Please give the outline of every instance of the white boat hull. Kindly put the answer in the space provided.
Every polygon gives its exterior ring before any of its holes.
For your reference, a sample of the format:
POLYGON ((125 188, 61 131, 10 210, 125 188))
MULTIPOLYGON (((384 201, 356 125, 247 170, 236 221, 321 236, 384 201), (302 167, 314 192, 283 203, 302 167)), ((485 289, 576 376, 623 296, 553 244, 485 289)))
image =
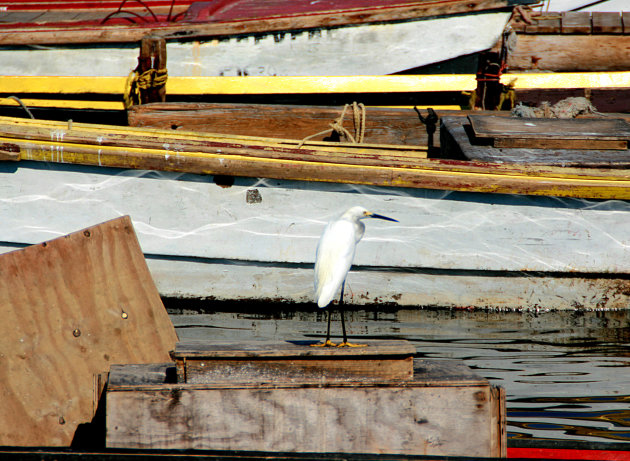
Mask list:
POLYGON ((362 186, 340 184, 246 178, 234 178, 234 185, 218 185, 212 176, 24 162, 0 164, 0 251, 6 251, 47 240, 123 215, 129 214, 161 295, 171 297, 193 297, 229 300, 311 302, 315 245, 327 221, 354 204, 397 218, 400 224, 371 220, 356 253, 354 268, 348 278, 347 302, 355 304, 394 303, 399 305, 512 308, 628 308, 630 289, 630 201, 605 201, 362 186))
MULTIPOLYGON (((168 41, 167 46, 167 66, 170 77, 212 76, 268 76, 381 75, 394 73, 489 49, 496 43, 507 23, 510 13, 494 12, 379 24, 371 24, 302 31, 249 35, 201 41, 168 41)), ((85 45, 72 47, 54 46, 27 48, 0 48, 0 73, 7 76, 125 76, 136 67, 139 49, 136 45, 85 45)))

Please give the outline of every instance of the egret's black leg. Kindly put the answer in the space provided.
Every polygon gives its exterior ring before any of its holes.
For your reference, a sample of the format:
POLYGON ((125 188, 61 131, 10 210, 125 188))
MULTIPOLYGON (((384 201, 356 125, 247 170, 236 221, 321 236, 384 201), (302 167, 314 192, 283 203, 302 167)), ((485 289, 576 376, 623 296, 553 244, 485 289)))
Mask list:
POLYGON ((330 340, 330 336, 331 318, 331 313, 329 308, 327 311, 328 316, 327 327, 326 343, 328 343, 330 340))
POLYGON ((330 339, 331 316, 331 314, 330 309, 327 309, 328 320, 327 321, 327 331, 325 343, 311 344, 311 346, 316 347, 326 347, 337 346, 337 344, 333 343, 330 339))
POLYGON ((340 313, 342 326, 343 340, 342 344, 347 344, 347 338, 345 324, 344 316, 343 303, 343 299, 345 284, 345 278, 342 284, 341 289, 341 293, 339 301, 339 311, 340 313))
POLYGON ((343 342, 336 347, 366 347, 366 344, 353 344, 348 342, 347 339, 344 315, 343 304, 343 297, 345 285, 345 279, 342 284, 341 291, 341 296, 339 302, 339 310, 341 317, 342 328, 343 338, 343 342))

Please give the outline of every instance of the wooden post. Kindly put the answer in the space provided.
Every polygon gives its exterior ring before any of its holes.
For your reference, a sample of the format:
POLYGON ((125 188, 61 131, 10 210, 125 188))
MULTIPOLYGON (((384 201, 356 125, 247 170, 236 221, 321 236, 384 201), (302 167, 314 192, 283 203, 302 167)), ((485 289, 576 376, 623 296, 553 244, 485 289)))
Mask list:
POLYGON ((143 75, 147 76, 144 81, 139 82, 140 96, 140 104, 145 104, 153 102, 165 102, 166 94, 166 89, 165 85, 166 79, 166 62, 167 58, 166 51, 166 43, 165 38, 153 35, 145 36, 141 41, 141 47, 137 71, 142 81, 143 75), (153 75, 145 74, 150 71, 153 75), (151 68, 155 70, 155 72, 151 72, 151 68))

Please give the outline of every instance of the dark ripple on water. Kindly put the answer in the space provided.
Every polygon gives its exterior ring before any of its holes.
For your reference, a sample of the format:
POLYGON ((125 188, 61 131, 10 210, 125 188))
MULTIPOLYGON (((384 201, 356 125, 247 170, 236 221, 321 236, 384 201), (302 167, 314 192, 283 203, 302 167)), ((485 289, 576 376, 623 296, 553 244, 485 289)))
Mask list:
MULTIPOLYGON (((553 439, 591 441, 630 441, 630 311, 518 313, 514 312, 401 309, 379 309, 350 310, 347 314, 349 333, 354 339, 407 339, 417 347, 417 357, 438 360, 461 359, 478 374, 505 388, 507 397, 508 437, 515 439, 553 439)), ((181 339, 321 339, 325 334, 325 317, 322 311, 305 306, 303 310, 284 309, 272 306, 240 306, 236 309, 218 309, 216 305, 209 304, 184 310, 167 302, 167 306, 181 339)))

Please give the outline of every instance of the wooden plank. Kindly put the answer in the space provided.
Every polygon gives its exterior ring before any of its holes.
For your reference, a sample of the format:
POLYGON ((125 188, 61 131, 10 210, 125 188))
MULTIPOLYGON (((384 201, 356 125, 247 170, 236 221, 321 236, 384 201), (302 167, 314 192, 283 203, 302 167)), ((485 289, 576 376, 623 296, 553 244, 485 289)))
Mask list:
POLYGON ((588 140, 592 139, 624 141, 630 137, 630 127, 623 119, 531 119, 507 117, 469 115, 468 118, 477 137, 486 138, 524 138, 537 139, 588 140))
POLYGON ((625 11, 621 13, 622 17, 623 30, 624 34, 630 34, 630 11, 625 11))
POLYGON ((546 12, 542 13, 532 12, 530 19, 532 23, 528 25, 524 20, 522 30, 516 30, 517 33, 536 34, 560 34, 562 29, 561 18, 562 20, 562 13, 546 12))
POLYGON ((229 380, 233 382, 272 382, 306 380, 325 382, 345 380, 370 379, 390 380, 411 379, 413 375, 413 356, 416 349, 407 341, 361 341, 367 346, 356 348, 312 347, 317 341, 241 341, 237 342, 197 341, 188 341, 176 344, 176 349, 171 354, 177 365, 178 381, 188 383, 208 383, 229 380))
POLYGON ((0 369, 0 386, 2 397, 0 413, 0 446, 69 446, 79 425, 89 424, 94 416, 93 401, 93 376, 108 370, 112 363, 146 363, 169 360, 168 351, 174 347, 176 335, 149 273, 129 217, 122 217, 51 241, 0 255, 0 310, 3 320, 0 330, 0 344, 3 365, 0 369))
POLYGON ((571 149, 594 150, 626 150, 628 146, 627 141, 611 140, 585 139, 551 139, 545 138, 541 139, 531 138, 495 138, 492 145, 496 148, 517 148, 540 149, 571 149))
POLYGON ((596 34, 600 33, 603 34, 619 34, 623 33, 622 15, 617 12, 592 12, 592 19, 593 33, 596 34))
POLYGON ((591 16, 589 12, 580 12, 568 11, 562 13, 562 34, 590 34, 592 30, 591 16))
MULTIPOLYGON (((416 361, 413 380, 404 381, 323 383, 298 381, 292 382, 261 383, 153 384, 130 384, 117 382, 120 367, 112 367, 107 393, 107 446, 111 448, 192 449, 210 449, 312 452, 347 452, 430 455, 500 456, 503 435, 497 426, 497 394, 487 381, 475 375, 461 362, 416 361)), ((135 370, 136 383, 141 370, 135 370)))
MULTIPOLYGON (((301 140, 317 133, 325 132, 311 139, 320 140, 329 139, 333 131, 330 124, 341 116, 342 107, 246 104, 194 103, 168 103, 133 106, 128 112, 128 121, 130 126, 207 132, 301 140)), ((412 145, 427 145, 427 130, 413 109, 392 109, 372 107, 365 107, 365 143, 412 145)), ((355 129, 351 110, 347 110, 342 125, 353 134, 355 129)))
MULTIPOLYGON (((512 52, 508 54, 507 64, 511 72, 537 70, 541 71, 564 72, 627 71, 627 64, 630 60, 630 35, 522 35, 517 36, 516 46, 512 52)), ((567 76, 563 76, 564 80, 571 86, 571 79, 567 76)), ((615 84, 619 87, 627 86, 622 80, 615 84)), ((613 78, 610 82, 611 86, 616 82, 613 78)))
POLYGON ((175 349, 170 356, 176 360, 197 358, 202 359, 267 359, 276 358, 283 360, 290 358, 340 358, 340 357, 357 359, 368 356, 374 356, 398 358, 402 356, 407 357, 413 355, 417 349, 407 341, 395 340, 364 341, 367 347, 353 348, 310 347, 311 343, 316 345, 317 341, 202 341, 188 340, 183 342, 178 342, 175 349))
POLYGON ((613 151, 554 149, 537 149, 523 148, 501 149, 486 145, 473 144, 466 128, 466 121, 461 117, 446 116, 442 117, 441 142, 454 152, 458 152, 463 157, 473 161, 493 163, 497 165, 508 165, 512 164, 525 165, 547 165, 565 168, 577 167, 596 168, 619 168, 620 173, 630 167, 630 157, 627 151, 613 151))

